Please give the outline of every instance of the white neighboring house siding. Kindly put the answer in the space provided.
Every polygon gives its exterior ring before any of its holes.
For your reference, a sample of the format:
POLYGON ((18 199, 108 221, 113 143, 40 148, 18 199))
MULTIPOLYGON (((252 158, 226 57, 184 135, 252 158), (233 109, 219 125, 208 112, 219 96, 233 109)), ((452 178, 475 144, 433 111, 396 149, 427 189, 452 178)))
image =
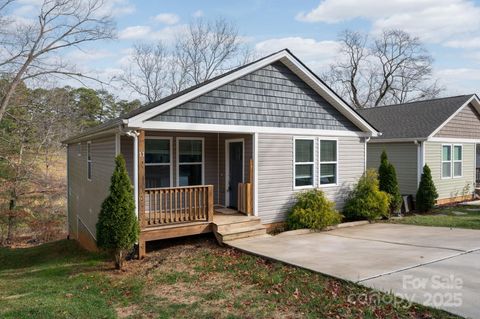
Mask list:
MULTIPOLYGON (((303 137, 299 135, 277 134, 269 134, 259 133, 258 138, 258 215, 264 224, 285 221, 288 211, 294 202, 295 194, 305 189, 297 190, 293 188, 294 175, 293 165, 294 137, 303 137)), ((328 198, 335 201, 337 209, 342 210, 346 196, 351 188, 363 174, 365 165, 365 139, 360 137, 337 137, 338 157, 338 173, 336 186, 320 186, 328 198)), ((320 136, 308 136, 315 138, 316 163, 315 168, 315 186, 319 186, 318 161, 318 153, 320 136)), ((326 139, 332 139, 331 136, 323 136, 326 139)))

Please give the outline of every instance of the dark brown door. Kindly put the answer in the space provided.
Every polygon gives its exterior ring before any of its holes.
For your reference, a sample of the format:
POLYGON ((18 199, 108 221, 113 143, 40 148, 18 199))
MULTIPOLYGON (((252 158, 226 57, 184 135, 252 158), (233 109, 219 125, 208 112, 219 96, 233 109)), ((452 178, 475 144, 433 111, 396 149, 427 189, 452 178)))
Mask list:
POLYGON ((230 142, 229 145, 229 179, 228 183, 229 197, 229 207, 232 208, 237 209, 238 183, 243 183, 243 142, 230 142))

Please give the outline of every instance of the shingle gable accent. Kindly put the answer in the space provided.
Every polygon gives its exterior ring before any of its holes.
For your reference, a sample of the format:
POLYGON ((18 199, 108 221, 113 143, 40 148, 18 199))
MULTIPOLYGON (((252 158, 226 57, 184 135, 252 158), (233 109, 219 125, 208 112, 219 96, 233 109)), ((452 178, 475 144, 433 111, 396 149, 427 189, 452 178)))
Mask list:
POLYGON ((275 62, 196 98, 152 118, 151 121, 155 121, 233 125, 254 126, 332 130, 349 130, 360 131, 357 127, 281 62, 275 62))
POLYGON ((480 113, 476 110, 472 104, 469 104, 462 110, 446 123, 445 126, 436 133, 434 137, 462 138, 475 139, 480 139, 480 113))

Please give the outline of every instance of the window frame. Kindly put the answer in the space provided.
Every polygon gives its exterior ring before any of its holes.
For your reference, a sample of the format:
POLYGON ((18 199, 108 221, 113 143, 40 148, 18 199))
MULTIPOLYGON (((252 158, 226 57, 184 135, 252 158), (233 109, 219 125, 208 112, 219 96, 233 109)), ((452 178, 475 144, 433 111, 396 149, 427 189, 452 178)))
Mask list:
POLYGON ((295 190, 310 189, 315 188, 316 184, 316 171, 317 171, 316 167, 317 157, 316 159, 317 154, 316 149, 317 145, 317 140, 315 137, 301 136, 295 136, 293 140, 293 152, 292 150, 293 156, 293 179, 292 183, 294 191, 295 190), (306 140, 313 141, 313 162, 296 162, 296 140, 306 140), (313 165, 312 174, 312 185, 296 186, 296 169, 297 165, 313 165))
MULTIPOLYGON (((169 163, 146 163, 146 160, 145 163, 145 167, 150 166, 170 166, 169 173, 170 171, 170 181, 169 183, 170 185, 166 187, 161 187, 164 188, 168 188, 172 187, 173 183, 173 137, 163 136, 145 136, 145 140, 149 139, 164 140, 168 140, 170 144, 169 150, 170 154, 169 159, 169 163)), ((152 188, 147 188, 145 185, 145 189, 150 189, 152 188)), ((145 173, 145 180, 146 178, 146 171, 145 173)), ((145 155, 146 153, 146 147, 145 149, 145 155)))
MULTIPOLYGON (((441 164, 440 175, 441 173, 441 179, 451 179, 453 176, 453 145, 451 144, 442 144, 441 147, 441 152, 440 156, 441 164), (445 146, 449 146, 450 148, 450 160, 444 160, 443 157, 443 150, 445 146), (445 163, 449 163, 450 165, 450 175, 444 177, 444 173, 443 175, 444 170, 443 165, 445 163)), ((462 153, 462 157, 463 159, 463 155, 462 153)), ((463 154, 463 149, 462 152, 463 154)), ((462 169, 463 171, 463 166, 462 169)))
POLYGON ((318 139, 318 186, 321 187, 334 187, 339 185, 339 147, 338 138, 320 137, 318 139), (336 161, 328 161, 322 162, 321 157, 321 141, 335 141, 336 143, 336 161), (323 184, 321 184, 321 165, 323 164, 335 164, 335 183, 323 184))
MULTIPOLYGON (((176 181, 175 185, 180 188, 180 176, 179 171, 180 165, 201 165, 201 181, 200 185, 205 185, 205 138, 203 137, 177 137, 176 140, 176 181), (202 161, 200 162, 185 162, 187 163, 180 162, 180 150, 179 145, 181 140, 200 140, 202 143, 202 161)), ((189 186, 184 186, 187 187, 189 186)))
POLYGON ((91 141, 87 141, 86 152, 87 173, 87 179, 88 181, 92 181, 93 173, 93 161, 91 153, 91 141))
POLYGON ((80 157, 82 156, 82 143, 80 142, 78 143, 77 144, 77 156, 80 157))
POLYGON ((452 178, 463 178, 463 160, 464 156, 463 151, 463 144, 453 144, 452 147, 452 153, 451 157, 452 163, 452 178), (461 149, 461 160, 455 160, 454 156, 455 154, 455 147, 460 147, 461 149), (460 163, 461 165, 461 174, 457 176, 456 174, 455 176, 455 163, 460 163))

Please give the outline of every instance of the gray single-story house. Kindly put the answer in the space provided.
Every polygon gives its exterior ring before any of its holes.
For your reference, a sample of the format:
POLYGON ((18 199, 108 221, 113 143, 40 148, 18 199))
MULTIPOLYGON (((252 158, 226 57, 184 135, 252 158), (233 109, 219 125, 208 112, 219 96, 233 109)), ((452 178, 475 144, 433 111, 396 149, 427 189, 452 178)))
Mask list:
POLYGON ((282 50, 207 81, 140 108, 126 115, 101 125, 65 141, 68 146, 68 226, 70 236, 77 239, 85 246, 95 248, 95 228, 101 203, 107 195, 116 155, 123 154, 134 189, 137 213, 141 226, 139 246, 141 255, 145 254, 145 241, 195 234, 213 231, 220 241, 264 232, 266 226, 283 221, 297 191, 319 187, 342 209, 345 194, 364 172, 366 165, 366 140, 378 135, 377 130, 334 92, 288 50, 282 50))
POLYGON ((421 101, 359 110, 361 115, 382 132, 381 136, 373 137, 368 144, 367 168, 379 168, 381 151, 386 150, 389 160, 395 165, 401 193, 405 195, 415 195, 418 187, 423 167, 426 163, 430 167, 435 185, 439 194, 438 204, 460 201, 472 198, 477 181, 477 146, 480 142, 480 102, 478 97, 473 94, 421 101))

